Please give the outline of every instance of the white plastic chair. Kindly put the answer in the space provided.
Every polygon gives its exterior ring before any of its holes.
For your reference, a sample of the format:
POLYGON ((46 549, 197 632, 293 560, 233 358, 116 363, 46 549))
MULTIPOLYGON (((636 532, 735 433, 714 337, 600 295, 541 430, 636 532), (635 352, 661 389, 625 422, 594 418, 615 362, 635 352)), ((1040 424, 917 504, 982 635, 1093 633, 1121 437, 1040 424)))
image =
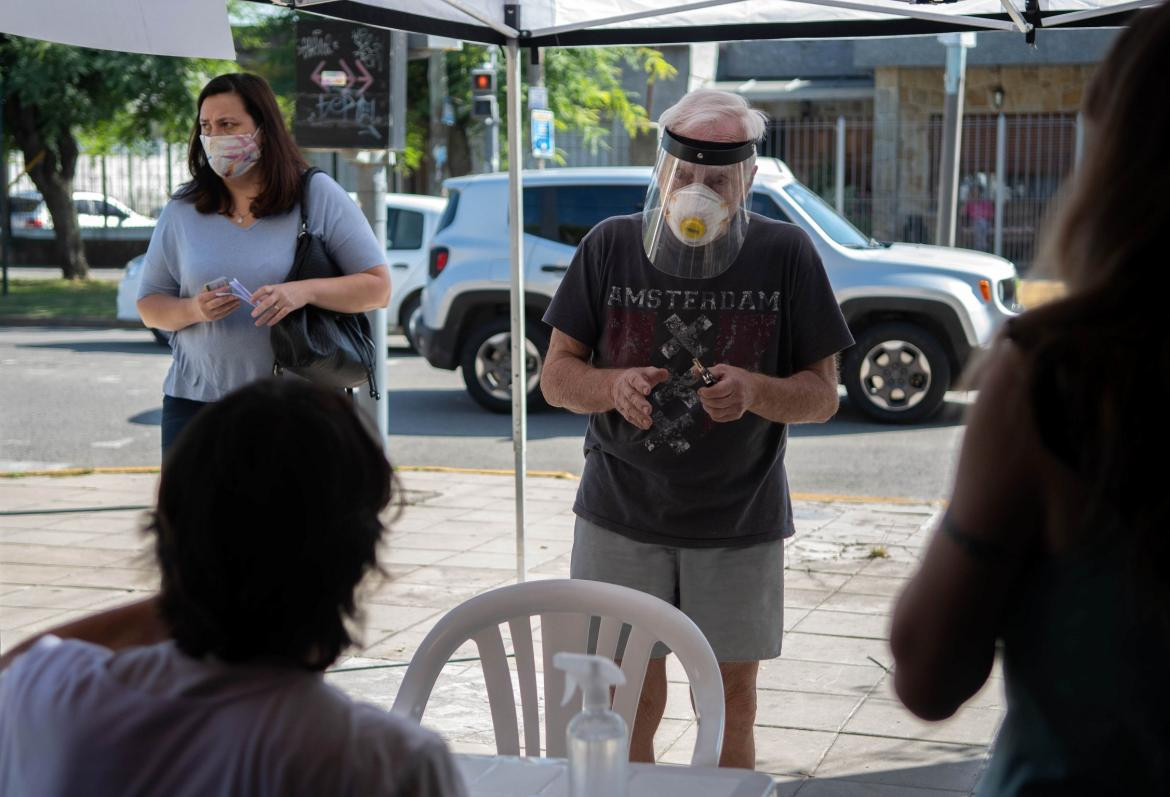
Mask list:
POLYGON ((661 640, 677 655, 689 679, 698 720, 698 731, 690 765, 717 767, 724 729, 724 695, 719 665, 706 638, 692 620, 675 607, 651 595, 620 586, 586 580, 566 579, 537 581, 502 587, 469 599, 446 614, 425 637, 411 661, 391 711, 420 721, 438 675, 457 648, 470 639, 478 646, 491 710, 498 755, 521 755, 515 698, 500 626, 506 622, 510 630, 523 713, 525 756, 538 757, 542 754, 531 616, 540 617, 545 705, 545 736, 548 757, 566 756, 565 726, 581 707, 580 694, 563 707, 564 673, 551 665, 555 652, 587 652, 591 617, 600 617, 596 652, 614 659, 623 624, 632 626, 620 663, 627 683, 615 690, 612 705, 631 730, 652 647, 661 640))

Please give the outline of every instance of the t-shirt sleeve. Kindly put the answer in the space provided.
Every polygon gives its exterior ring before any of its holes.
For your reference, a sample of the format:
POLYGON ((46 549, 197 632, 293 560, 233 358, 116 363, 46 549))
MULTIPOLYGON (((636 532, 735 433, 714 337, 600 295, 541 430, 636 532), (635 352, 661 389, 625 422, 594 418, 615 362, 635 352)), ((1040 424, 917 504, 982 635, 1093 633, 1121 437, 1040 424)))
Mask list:
POLYGON ((601 273, 608 237, 608 222, 603 222, 593 228, 579 243, 568 269, 543 317, 544 322, 586 346, 594 347, 601 336, 602 326, 600 313, 602 305, 595 300, 601 281, 601 273))
POLYGON ((821 259, 805 233, 801 231, 796 257, 791 294, 792 335, 791 362, 795 373, 851 346, 854 341, 835 297, 821 259))
POLYGON ((137 296, 137 300, 149 295, 163 294, 177 297, 181 295, 181 287, 179 255, 180 250, 179 239, 182 233, 181 226, 175 222, 180 209, 175 204, 181 200, 170 200, 164 208, 153 231, 145 256, 137 296))
POLYGON ((335 181, 325 173, 315 173, 310 181, 308 207, 309 229, 322 236, 330 254, 339 268, 346 274, 359 273, 387 263, 385 253, 379 248, 377 239, 361 209, 335 181))

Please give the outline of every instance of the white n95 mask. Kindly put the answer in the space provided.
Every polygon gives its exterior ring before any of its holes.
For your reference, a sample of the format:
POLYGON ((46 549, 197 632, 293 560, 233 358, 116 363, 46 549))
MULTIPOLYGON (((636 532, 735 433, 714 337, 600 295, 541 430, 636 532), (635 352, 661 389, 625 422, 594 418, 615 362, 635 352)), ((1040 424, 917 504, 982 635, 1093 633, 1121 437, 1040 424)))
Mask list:
POLYGON ((258 129, 250 134, 234 134, 215 136, 200 135, 200 139, 210 167, 220 178, 238 177, 250 170, 261 158, 259 142, 255 139, 258 129))
POLYGON ((672 193, 668 199, 665 210, 665 218, 669 227, 679 241, 693 247, 706 245, 725 233, 731 211, 725 199, 704 184, 692 183, 672 193))
POLYGON ((707 279, 718 276, 731 268, 738 256, 746 236, 749 218, 746 204, 753 174, 754 141, 725 142, 691 139, 664 128, 642 211, 642 243, 646 258, 655 269, 668 276, 686 279, 707 279))

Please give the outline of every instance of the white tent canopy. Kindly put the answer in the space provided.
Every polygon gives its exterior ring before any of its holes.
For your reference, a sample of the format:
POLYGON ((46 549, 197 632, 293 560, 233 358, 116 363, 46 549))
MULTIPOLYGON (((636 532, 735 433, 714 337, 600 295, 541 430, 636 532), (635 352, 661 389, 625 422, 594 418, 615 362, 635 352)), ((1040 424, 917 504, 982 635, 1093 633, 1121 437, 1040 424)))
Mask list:
POLYGON ((306 11, 378 25, 499 45, 514 37, 525 47, 715 41, 767 38, 814 38, 905 35, 981 29, 1026 31, 1032 25, 1049 27, 1062 24, 1105 26, 1120 24, 1127 12, 1158 1, 1120 2, 1116 0, 963 0, 941 3, 894 0, 697 0, 679 3, 662 0, 525 0, 516 4, 495 0, 252 0, 294 6, 306 11), (510 9, 520 9, 518 22, 510 9))
MULTIPOLYGON (((1157 4, 1158 0, 963 0, 939 3, 898 0, 700 0, 679 3, 668 0, 525 0, 516 4, 498 0, 250 0, 261 4, 291 6, 318 14, 384 27, 501 45, 514 38, 523 47, 658 43, 758 39, 853 37, 925 34, 961 30, 1027 30, 1032 26, 1117 26, 1138 8, 1157 4)), ((224 0, 0 0, 0 32, 79 46, 153 54, 235 59, 224 0)))
POLYGON ((75 46, 148 54, 234 60, 236 56, 224 0, 35 0, 0 0, 0 32, 75 46))

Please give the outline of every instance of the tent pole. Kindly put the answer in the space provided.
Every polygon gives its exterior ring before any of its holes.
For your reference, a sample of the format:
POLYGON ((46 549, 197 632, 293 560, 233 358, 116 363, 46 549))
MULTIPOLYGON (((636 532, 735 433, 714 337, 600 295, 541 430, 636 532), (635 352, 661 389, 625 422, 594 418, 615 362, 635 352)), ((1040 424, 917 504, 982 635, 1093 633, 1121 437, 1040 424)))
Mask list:
POLYGON ((512 433, 514 452, 516 543, 516 576, 518 584, 526 579, 525 550, 525 500, 527 428, 527 367, 523 246, 522 153, 519 44, 517 38, 509 38, 506 45, 506 113, 508 129, 509 227, 511 266, 511 331, 512 433))

